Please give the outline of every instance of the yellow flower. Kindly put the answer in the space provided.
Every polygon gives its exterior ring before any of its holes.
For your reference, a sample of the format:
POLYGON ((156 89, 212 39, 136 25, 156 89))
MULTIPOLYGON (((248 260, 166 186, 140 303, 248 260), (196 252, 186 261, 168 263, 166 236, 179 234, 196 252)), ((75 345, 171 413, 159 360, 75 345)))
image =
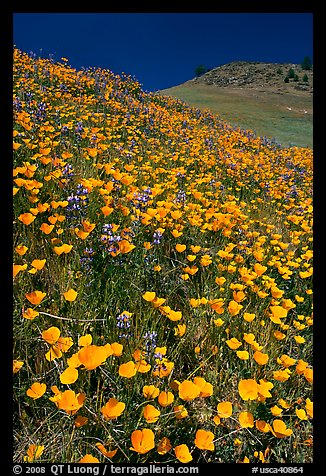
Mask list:
POLYGON ((31 386, 27 391, 26 393, 27 395, 28 396, 34 399, 34 400, 39 398, 42 397, 46 390, 46 384, 37 382, 36 382, 31 385, 31 386))
POLYGON ((155 447, 154 436, 155 438, 155 436, 152 430, 146 428, 142 430, 137 430, 133 431, 131 437, 132 447, 130 447, 131 450, 139 453, 140 454, 144 454, 148 452, 155 447))
POLYGON ((147 423, 154 423, 158 420, 161 412, 152 405, 149 404, 145 406, 143 411, 143 415, 146 420, 147 423))
POLYGON ((78 293, 73 289, 69 289, 68 291, 64 293, 64 297, 66 301, 73 302, 76 298, 78 293))
POLYGON ((185 444, 180 444, 182 445, 177 445, 174 449, 175 454, 177 459, 181 462, 183 463, 187 463, 193 460, 193 458, 190 453, 189 450, 188 446, 185 444))
POLYGON ((258 385, 256 381, 252 379, 243 379, 239 381, 238 389, 239 393, 242 399, 246 401, 247 400, 256 400, 258 396, 258 385))
POLYGON ((121 415, 125 409, 125 403, 121 402, 114 398, 110 398, 106 405, 102 407, 101 411, 103 415, 106 420, 111 420, 115 419, 121 415))
POLYGON ((28 448, 27 451, 27 456, 24 456, 24 461, 29 463, 33 462, 41 456, 43 452, 45 447, 40 445, 31 444, 28 448))
POLYGON ((239 414, 239 422, 242 428, 250 428, 254 427, 254 420, 253 416, 250 412, 244 411, 239 414))
POLYGON ((202 430, 204 429, 198 429, 196 433, 194 442, 197 447, 198 448, 202 450, 214 451, 215 447, 213 442, 214 438, 214 434, 210 431, 202 430))

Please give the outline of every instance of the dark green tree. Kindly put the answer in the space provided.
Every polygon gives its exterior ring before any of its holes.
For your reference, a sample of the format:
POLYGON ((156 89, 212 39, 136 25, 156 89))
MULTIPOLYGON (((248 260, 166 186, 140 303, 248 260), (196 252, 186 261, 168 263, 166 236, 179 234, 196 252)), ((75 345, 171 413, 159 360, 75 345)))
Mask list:
POLYGON ((307 74, 305 73, 302 79, 304 82, 308 82, 309 80, 307 74))
POLYGON ((195 71, 195 76, 198 77, 206 73, 207 72, 207 68, 203 65, 202 64, 196 67, 194 73, 195 71))
POLYGON ((284 80, 285 83, 289 83, 289 78, 287 75, 284 80))
POLYGON ((309 56, 305 56, 301 64, 302 69, 305 70, 311 70, 312 66, 312 62, 309 56))
POLYGON ((288 72, 288 76, 290 79, 294 79, 295 75, 295 70, 294 72, 293 68, 290 68, 288 72))
POLYGON ((297 74, 296 73, 293 79, 296 83, 297 82, 299 81, 299 78, 297 74))
POLYGON ((278 74, 282 74, 283 72, 281 68, 279 67, 276 72, 278 74))

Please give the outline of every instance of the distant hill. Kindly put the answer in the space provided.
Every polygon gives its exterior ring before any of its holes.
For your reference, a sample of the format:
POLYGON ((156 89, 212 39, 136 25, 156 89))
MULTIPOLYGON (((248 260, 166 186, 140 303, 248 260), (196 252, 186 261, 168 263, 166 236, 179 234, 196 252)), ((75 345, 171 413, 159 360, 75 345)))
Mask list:
POLYGON ((197 84, 205 84, 219 87, 236 88, 246 88, 284 92, 306 92, 311 94, 313 91, 313 69, 309 70, 302 70, 301 65, 286 63, 245 62, 243 61, 229 63, 212 69, 201 76, 190 80, 186 84, 190 82, 197 84), (284 81, 291 68, 297 77, 296 79, 290 77, 288 84, 284 81), (306 74, 309 81, 302 80, 306 74))
POLYGON ((293 145, 312 148, 313 144, 313 69, 305 71, 299 65, 287 63, 271 63, 238 61, 214 68, 201 76, 191 79, 180 85, 160 91, 160 94, 172 96, 182 100, 191 106, 201 109, 206 109, 215 114, 235 127, 252 130, 258 135, 274 139, 283 146, 293 145), (296 77, 289 78, 289 82, 284 81, 291 69, 296 77), (308 81, 302 80, 306 73, 308 81))

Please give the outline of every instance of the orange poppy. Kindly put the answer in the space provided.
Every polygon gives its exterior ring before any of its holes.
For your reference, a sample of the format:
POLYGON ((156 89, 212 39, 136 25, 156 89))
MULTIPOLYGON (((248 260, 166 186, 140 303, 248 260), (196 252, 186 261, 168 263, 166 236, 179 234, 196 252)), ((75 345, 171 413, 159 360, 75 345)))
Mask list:
POLYGON ((210 431, 202 430, 204 429, 198 429, 196 433, 194 442, 197 447, 198 448, 202 450, 214 451, 215 447, 213 442, 214 438, 214 434, 210 431))
POLYGON ((88 370, 92 370, 104 363, 107 357, 107 353, 103 346, 92 345, 88 345, 79 350, 78 355, 79 360, 84 366, 88 370))
POLYGON ((193 460, 193 458, 190 453, 189 450, 188 446, 186 444, 182 444, 175 447, 174 450, 176 457, 179 461, 183 463, 187 463, 193 460))
POLYGON ((47 294, 40 291, 34 291, 30 293, 25 295, 25 296, 28 300, 30 302, 35 305, 39 305, 46 295, 47 294))
POLYGON ((154 440, 155 436, 152 430, 150 429, 146 429, 146 428, 142 430, 137 430, 133 431, 131 437, 132 447, 130 447, 131 450, 136 452, 140 454, 144 454, 148 452, 155 447, 155 443, 154 440))
POLYGON ((145 406, 143 411, 143 415, 146 420, 147 423, 154 423, 158 420, 161 412, 152 405, 149 404, 145 406))
POLYGON ((115 419, 121 415, 125 409, 125 403, 121 402, 114 398, 110 398, 106 405, 102 407, 101 411, 103 415, 106 420, 111 420, 115 419))
POLYGON ((130 378, 133 377, 136 373, 137 372, 137 368, 134 362, 133 361, 129 361, 129 362, 121 364, 119 367, 119 375, 126 378, 130 378))
POLYGON ((28 396, 34 399, 34 400, 39 398, 42 397, 46 390, 46 384, 37 382, 36 382, 31 385, 31 386, 27 391, 26 393, 27 395, 28 396))

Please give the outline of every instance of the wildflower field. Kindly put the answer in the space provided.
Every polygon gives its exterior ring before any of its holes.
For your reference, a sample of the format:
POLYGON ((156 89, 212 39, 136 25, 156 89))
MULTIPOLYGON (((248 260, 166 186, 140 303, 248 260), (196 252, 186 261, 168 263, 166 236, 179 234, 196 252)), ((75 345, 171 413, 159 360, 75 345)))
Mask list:
POLYGON ((173 98, 143 91, 141 85, 131 76, 97 68, 73 69, 67 60, 41 59, 14 49, 13 211, 14 215, 13 257, 13 335, 14 461, 42 462, 205 463, 279 462, 290 463, 312 462, 313 375, 312 362, 312 150, 307 148, 284 148, 249 131, 236 130, 213 114, 193 108, 173 98))

